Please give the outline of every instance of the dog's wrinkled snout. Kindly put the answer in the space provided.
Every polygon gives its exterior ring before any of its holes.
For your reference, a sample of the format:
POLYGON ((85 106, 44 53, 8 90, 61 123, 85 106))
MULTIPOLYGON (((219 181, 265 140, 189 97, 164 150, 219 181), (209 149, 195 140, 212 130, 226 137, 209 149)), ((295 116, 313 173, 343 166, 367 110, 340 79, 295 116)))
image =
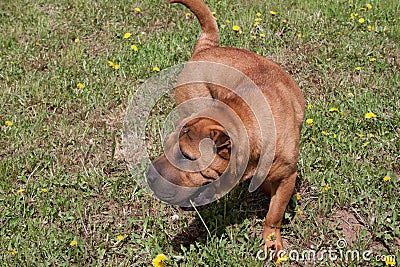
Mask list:
POLYGON ((177 204, 175 203, 179 202, 179 197, 177 197, 177 186, 166 179, 164 178, 162 173, 157 165, 157 161, 156 161, 152 164, 151 164, 146 174, 148 184, 157 197, 162 200, 172 204, 177 204))

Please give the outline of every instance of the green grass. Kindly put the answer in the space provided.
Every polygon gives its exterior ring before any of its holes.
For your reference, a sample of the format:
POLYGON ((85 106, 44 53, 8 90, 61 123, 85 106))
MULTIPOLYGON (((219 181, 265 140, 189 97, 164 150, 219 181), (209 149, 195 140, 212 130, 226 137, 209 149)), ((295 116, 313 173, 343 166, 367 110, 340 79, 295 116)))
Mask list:
MULTIPOLYGON (((180 5, 169 6, 166 1, 41 1, 5 0, 0 3, 0 256, 1 266, 88 266, 149 266, 156 254, 163 253, 168 257, 168 266, 264 266, 256 257, 261 240, 263 217, 267 211, 268 201, 261 193, 249 194, 245 184, 200 213, 211 232, 209 237, 197 214, 163 204, 138 187, 135 180, 143 179, 143 173, 129 173, 122 154, 121 139, 124 116, 130 97, 144 80, 155 74, 154 67, 162 69, 187 61, 198 37, 199 27, 193 15, 186 18, 187 9, 180 5), (108 61, 121 65, 117 70, 109 66, 108 61), (133 35, 128 39, 123 38, 127 31, 133 35), (133 51, 130 45, 136 45, 139 51, 133 51)), ((289 71, 300 85, 310 106, 306 116, 314 122, 304 125, 301 141, 299 201, 293 201, 286 217, 283 233, 287 249, 300 251, 312 248, 316 250, 335 249, 339 238, 347 239, 349 249, 365 250, 372 249, 374 253, 396 255, 400 263, 400 192, 400 75, 400 6, 397 0, 371 1, 372 8, 361 12, 367 1, 274 1, 213 1, 208 3, 218 20, 222 45, 244 48, 272 58, 289 71), (261 13, 259 25, 253 26, 257 12, 261 13), (367 112, 375 113, 377 118, 365 119, 367 112), (232 30, 233 24, 241 27, 241 34, 232 30), (334 107, 339 111, 328 111, 334 107)), ((321 266, 361 266, 359 262, 325 261, 321 266)), ((383 261, 364 262, 363 266, 386 266, 383 261)), ((292 266, 305 266, 304 262, 292 262, 292 266)))

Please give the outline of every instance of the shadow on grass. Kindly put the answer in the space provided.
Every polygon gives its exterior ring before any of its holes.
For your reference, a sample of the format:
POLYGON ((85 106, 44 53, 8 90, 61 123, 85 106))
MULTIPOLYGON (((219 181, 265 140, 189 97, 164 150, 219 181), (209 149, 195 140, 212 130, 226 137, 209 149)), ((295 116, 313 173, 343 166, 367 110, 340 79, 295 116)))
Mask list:
MULTIPOLYGON (((226 233, 226 228, 235 225, 242 225, 247 220, 255 218, 263 221, 269 209, 270 197, 264 193, 259 189, 252 193, 248 191, 249 182, 244 182, 228 194, 218 201, 212 203, 199 211, 212 236, 220 237, 226 233)), ((208 236, 208 232, 203 223, 197 214, 194 211, 192 215, 197 217, 189 226, 181 230, 172 240, 172 245, 175 251, 180 251, 182 246, 187 247, 197 242, 202 244, 206 244, 208 236)), ((292 219, 294 215, 296 204, 291 200, 288 206, 287 211, 292 219)), ((255 231, 250 231, 247 235, 257 238, 255 231)), ((284 218, 283 225, 287 224, 288 220, 284 218)), ((296 185, 296 189, 300 187, 300 182, 296 185)))

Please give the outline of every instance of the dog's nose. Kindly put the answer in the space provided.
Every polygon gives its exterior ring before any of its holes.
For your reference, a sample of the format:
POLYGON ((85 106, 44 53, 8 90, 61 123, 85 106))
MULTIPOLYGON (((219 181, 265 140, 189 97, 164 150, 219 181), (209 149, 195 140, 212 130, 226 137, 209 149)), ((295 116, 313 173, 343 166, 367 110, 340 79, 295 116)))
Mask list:
POLYGON ((150 184, 154 184, 157 179, 157 178, 159 175, 159 174, 152 164, 151 165, 148 170, 146 175, 148 183, 150 184))

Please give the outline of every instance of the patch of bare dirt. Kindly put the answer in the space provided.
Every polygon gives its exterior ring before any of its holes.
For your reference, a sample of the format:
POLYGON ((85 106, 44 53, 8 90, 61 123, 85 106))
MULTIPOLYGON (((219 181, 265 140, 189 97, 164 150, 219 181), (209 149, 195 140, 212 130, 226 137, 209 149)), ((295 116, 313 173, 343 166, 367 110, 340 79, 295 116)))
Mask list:
POLYGON ((361 229, 365 229, 362 218, 354 213, 347 210, 338 210, 332 217, 330 220, 332 222, 332 226, 334 226, 338 220, 342 222, 340 224, 336 226, 336 230, 337 230, 342 234, 344 239, 350 244, 351 244, 357 239, 357 235, 361 229))

